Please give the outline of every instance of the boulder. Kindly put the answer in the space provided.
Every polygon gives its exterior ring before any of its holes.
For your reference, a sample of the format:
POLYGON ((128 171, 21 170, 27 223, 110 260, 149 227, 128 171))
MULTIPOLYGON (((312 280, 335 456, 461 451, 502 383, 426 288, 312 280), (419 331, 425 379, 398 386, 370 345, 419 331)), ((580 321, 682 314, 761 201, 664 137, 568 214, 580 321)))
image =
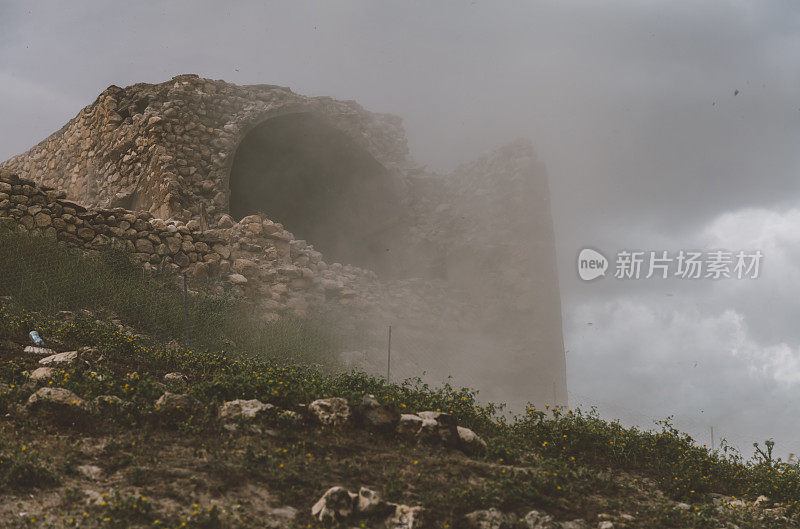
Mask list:
POLYGON ((516 515, 504 513, 495 508, 491 508, 487 510, 478 510, 465 515, 464 520, 464 527, 470 529, 511 529, 516 526, 516 515))
POLYGON ((52 378, 55 372, 54 368, 48 367, 39 367, 32 372, 28 375, 31 380, 36 381, 52 378))
POLYGON ((396 433, 402 437, 411 438, 416 438, 419 434, 421 430, 423 419, 417 415, 413 414, 401 414, 396 429, 396 433))
POLYGON ((386 502, 383 501, 379 493, 366 487, 361 487, 359 491, 357 502, 357 511, 359 514, 368 515, 388 514, 391 509, 386 502))
POLYGON ((27 402, 27 407, 29 410, 42 409, 47 409, 58 412, 66 412, 70 413, 79 412, 86 412, 88 408, 84 400, 79 397, 69 390, 61 388, 42 387, 30 396, 27 402))
POLYGON ((126 404, 124 400, 119 397, 112 395, 100 395, 93 400, 94 405, 99 408, 107 407, 112 408, 121 408, 126 404))
POLYGON ((232 284, 239 285, 246 284, 248 281, 246 277, 240 274, 236 273, 229 275, 229 279, 232 284))
POLYGON ((70 365, 74 363, 78 358, 78 351, 70 351, 56 354, 40 359, 38 363, 43 366, 56 365, 70 365))
POLYGON ((343 487, 338 486, 328 489, 324 494, 314 505, 311 510, 311 515, 321 522, 331 521, 332 522, 343 521, 353 515, 356 509, 358 495, 352 493, 343 487))
POLYGON ((527 529, 556 529, 558 525, 552 516, 536 510, 531 510, 525 517, 524 519, 527 529))
POLYGON ((163 413, 171 413, 190 414, 199 410, 203 406, 193 397, 186 394, 178 394, 169 392, 165 392, 155 403, 156 410, 163 413))
POLYGON ((421 527, 421 520, 424 510, 421 506, 411 507, 407 505, 399 504, 389 504, 394 510, 384 522, 385 529, 413 529, 421 527))
POLYGON ((487 445, 484 440, 469 428, 458 426, 457 431, 459 443, 459 447, 466 453, 472 455, 478 455, 484 453, 487 445))
POLYGON ((46 356, 51 356, 57 353, 53 350, 48 348, 33 346, 26 346, 23 351, 26 353, 36 354, 46 356))
POLYGON ((349 421, 351 413, 347 400, 339 397, 331 397, 333 398, 320 399, 313 401, 308 408, 315 419, 321 424, 331 426, 339 426, 343 425, 349 421))
POLYGON ((382 404, 372 395, 365 395, 356 408, 356 416, 360 424, 369 429, 379 431, 392 432, 396 427, 400 419, 400 415, 393 404, 382 404))
POLYGON ((224 213, 220 218, 217 224, 218 228, 224 229, 231 228, 235 223, 231 216, 224 213))
POLYGON ((223 403, 219 410, 219 419, 223 422, 234 422, 240 420, 254 420, 261 417, 274 408, 272 404, 264 403, 256 399, 246 400, 238 399, 223 403))
POLYGON ((164 375, 163 380, 169 383, 184 383, 188 382, 187 377, 183 374, 179 372, 172 372, 164 375))
POLYGON ((424 411, 417 414, 423 420, 419 435, 421 439, 431 441, 439 440, 446 445, 454 445, 458 443, 457 421, 456 417, 449 413, 433 411, 424 411))
POLYGON ((100 479, 103 473, 101 468, 94 465, 90 465, 82 465, 77 467, 78 472, 85 477, 89 479, 96 480, 100 479))

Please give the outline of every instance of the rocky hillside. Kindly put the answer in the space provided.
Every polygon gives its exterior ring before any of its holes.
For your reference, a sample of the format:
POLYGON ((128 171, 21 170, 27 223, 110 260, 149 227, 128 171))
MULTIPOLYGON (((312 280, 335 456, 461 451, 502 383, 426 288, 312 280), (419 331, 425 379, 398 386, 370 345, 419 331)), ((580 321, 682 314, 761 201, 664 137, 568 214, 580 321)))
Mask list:
POLYGON ((796 527, 799 471, 768 456, 745 463, 734 455, 707 451, 665 423, 654 433, 628 429, 573 410, 530 411, 522 417, 507 418, 496 407, 480 405, 471 391, 429 387, 411 382, 395 385, 358 373, 334 374, 304 367, 165 346, 85 312, 64 313, 51 317, 25 312, 6 297, 0 307, 0 404, 4 418, 0 425, 0 527, 226 527, 518 528, 796 527), (34 346, 27 334, 34 329, 44 338, 44 346, 34 346))

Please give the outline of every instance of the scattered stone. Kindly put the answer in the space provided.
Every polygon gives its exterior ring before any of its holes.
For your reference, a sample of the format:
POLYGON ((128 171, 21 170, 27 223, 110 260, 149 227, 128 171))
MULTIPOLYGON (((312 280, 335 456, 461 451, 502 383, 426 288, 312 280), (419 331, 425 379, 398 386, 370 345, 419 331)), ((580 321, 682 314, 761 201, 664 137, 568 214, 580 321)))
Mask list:
POLYGON ((356 408, 356 414, 360 423, 367 428, 379 431, 391 431, 395 429, 400 419, 400 415, 396 410, 395 406, 388 404, 382 404, 372 395, 365 395, 362 400, 356 408))
POLYGON ((480 510, 469 513, 465 517, 465 527, 469 529, 511 529, 515 524, 516 520, 516 516, 504 513, 495 508, 491 508, 487 510, 480 510))
POLYGON ((33 346, 27 346, 23 349, 25 353, 38 354, 38 355, 51 356, 57 353, 53 350, 48 348, 33 346))
POLYGON ((100 395, 94 399, 93 403, 98 407, 122 407, 126 404, 124 400, 117 396, 111 395, 100 395))
POLYGON ((419 434, 423 423, 423 419, 417 415, 413 414, 401 414, 399 420, 396 430, 397 434, 403 437, 412 438, 416 438, 419 434))
POLYGON ((42 408, 47 408, 56 411, 64 411, 69 412, 82 411, 86 411, 87 407, 85 401, 67 389, 61 388, 42 387, 30 396, 27 402, 27 409, 32 410, 42 408))
POLYGON ((609 521, 600 521, 598 525, 598 529, 614 529, 614 525, 613 522, 609 521))
POLYGON ((246 277, 241 274, 237 273, 234 273, 229 275, 229 279, 233 284, 237 285, 246 284, 248 280, 247 279, 246 277))
POLYGON ((333 398, 320 399, 313 401, 308 408, 318 422, 324 425, 333 426, 341 426, 348 422, 350 415, 350 409, 346 400, 339 397, 331 397, 333 398))
POLYGON ((680 502, 676 504, 675 509, 684 511, 688 511, 691 508, 689 504, 682 502, 680 502))
POLYGON ((535 510, 531 510, 525 517, 524 519, 527 529, 555 529, 557 525, 553 517, 545 513, 535 510))
POLYGON ((217 224, 219 228, 225 229, 233 227, 235 223, 231 216, 227 214, 223 214, 220 218, 217 224))
POLYGON ((78 358, 78 351, 70 351, 56 354, 40 359, 38 363, 43 366, 54 365, 62 364, 67 365, 73 364, 78 358))
POLYGON ((103 473, 102 469, 94 465, 90 465, 82 465, 77 467, 78 472, 85 477, 93 480, 97 480, 101 478, 103 473))
POLYGON ((458 426, 457 431, 460 448, 469 455, 476 455, 484 453, 486 450, 486 444, 484 440, 470 429, 465 427, 458 426))
POLYGON ((52 378, 55 372, 54 368, 48 367, 39 367, 32 372, 28 375, 31 380, 36 381, 52 378))
POLYGON ((238 427, 239 422, 256 420, 262 417, 275 408, 272 404, 264 403, 256 399, 246 400, 238 399, 223 403, 219 410, 218 416, 224 428, 231 431, 235 431, 238 427))
POLYGON ((325 493, 316 503, 311 510, 312 516, 322 522, 331 521, 333 522, 345 520, 354 514, 358 495, 352 493, 343 487, 337 486, 329 489, 325 493))
POLYGON ((386 529, 414 529, 420 526, 421 520, 424 510, 421 506, 410 507, 406 505, 388 504, 394 508, 394 512, 383 522, 386 529))
POLYGON ((756 507, 760 507, 769 502, 769 498, 763 495, 759 495, 753 504, 756 507))
POLYGON ((357 509, 358 513, 368 515, 378 514, 382 513, 387 514, 387 505, 381 498, 379 493, 366 487, 361 487, 359 491, 357 509))
POLYGON ((193 397, 186 394, 178 394, 169 392, 165 392, 155 403, 156 410, 165 413, 178 413, 189 414, 200 409, 202 405, 193 397))
POLYGON ((188 382, 188 378, 183 374, 179 372, 172 372, 164 375, 163 380, 166 382, 184 383, 188 382))
POLYGON ((423 420, 419 434, 421 439, 431 441, 439 440, 446 445, 451 445, 456 444, 459 438, 457 428, 457 420, 455 416, 449 413, 432 411, 424 411, 417 414, 423 420))

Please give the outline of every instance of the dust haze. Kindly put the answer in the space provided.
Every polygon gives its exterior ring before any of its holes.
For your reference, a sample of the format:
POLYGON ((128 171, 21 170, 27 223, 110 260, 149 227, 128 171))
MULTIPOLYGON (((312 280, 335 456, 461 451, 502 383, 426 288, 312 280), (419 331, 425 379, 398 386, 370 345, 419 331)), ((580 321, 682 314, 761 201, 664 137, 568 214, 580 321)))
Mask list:
MULTIPOLYGON (((412 157, 425 166, 421 173, 458 174, 457 167, 520 138, 528 138, 549 182, 563 320, 569 404, 598 405, 601 414, 648 427, 653 419, 675 414, 676 424, 707 443, 709 428, 746 449, 752 441, 774 436, 781 451, 800 453, 794 407, 800 387, 799 273, 797 255, 800 215, 797 173, 800 162, 800 14, 791 2, 606 1, 575 4, 539 2, 346 3, 242 3, 221 7, 216 3, 176 2, 108 7, 100 2, 0 5, 0 159, 23 152, 63 125, 107 86, 162 81, 184 71, 241 84, 270 83, 285 85, 300 93, 354 99, 369 110, 402 116, 412 157), (685 248, 761 249, 765 257, 761 278, 748 282, 612 281, 580 282, 575 270, 575 255, 587 245, 611 255, 619 249, 666 250, 685 248)), ((456 361, 466 382, 477 382, 489 396, 501 383, 484 376, 506 334, 499 325, 481 334, 424 334, 446 350, 459 349, 474 363, 456 361)), ((474 302, 494 271, 520 271, 508 255, 462 281, 474 302)), ((503 381, 516 396, 541 383, 506 377, 503 381)), ((398 349, 408 324, 395 323, 398 349)), ((504 313, 513 322, 521 308, 509 305, 504 313)), ((480 220, 498 213, 475 211, 480 220)), ((435 363, 420 355, 422 366, 435 363)))

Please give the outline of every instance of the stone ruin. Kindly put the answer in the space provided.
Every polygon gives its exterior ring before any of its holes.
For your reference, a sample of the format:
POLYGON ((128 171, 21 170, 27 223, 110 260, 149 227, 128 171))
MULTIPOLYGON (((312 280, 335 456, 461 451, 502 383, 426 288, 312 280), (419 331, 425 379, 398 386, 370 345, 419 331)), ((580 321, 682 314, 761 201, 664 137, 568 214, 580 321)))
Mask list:
MULTIPOLYGON (((90 250, 109 244, 125 244, 145 268, 187 273, 248 298, 266 321, 287 313, 305 316, 311 309, 334 306, 356 319, 373 322, 377 334, 394 325, 393 355, 415 369, 481 389, 482 397, 520 404, 566 404, 565 362, 554 241, 546 173, 527 141, 509 144, 445 175, 431 173, 411 159, 400 118, 369 112, 354 102, 299 95, 284 87, 269 85, 242 86, 182 74, 164 83, 109 87, 61 129, 31 149, 0 164, 0 219, 90 250)), ((357 354, 362 367, 375 370, 385 362, 385 348, 357 354)))

